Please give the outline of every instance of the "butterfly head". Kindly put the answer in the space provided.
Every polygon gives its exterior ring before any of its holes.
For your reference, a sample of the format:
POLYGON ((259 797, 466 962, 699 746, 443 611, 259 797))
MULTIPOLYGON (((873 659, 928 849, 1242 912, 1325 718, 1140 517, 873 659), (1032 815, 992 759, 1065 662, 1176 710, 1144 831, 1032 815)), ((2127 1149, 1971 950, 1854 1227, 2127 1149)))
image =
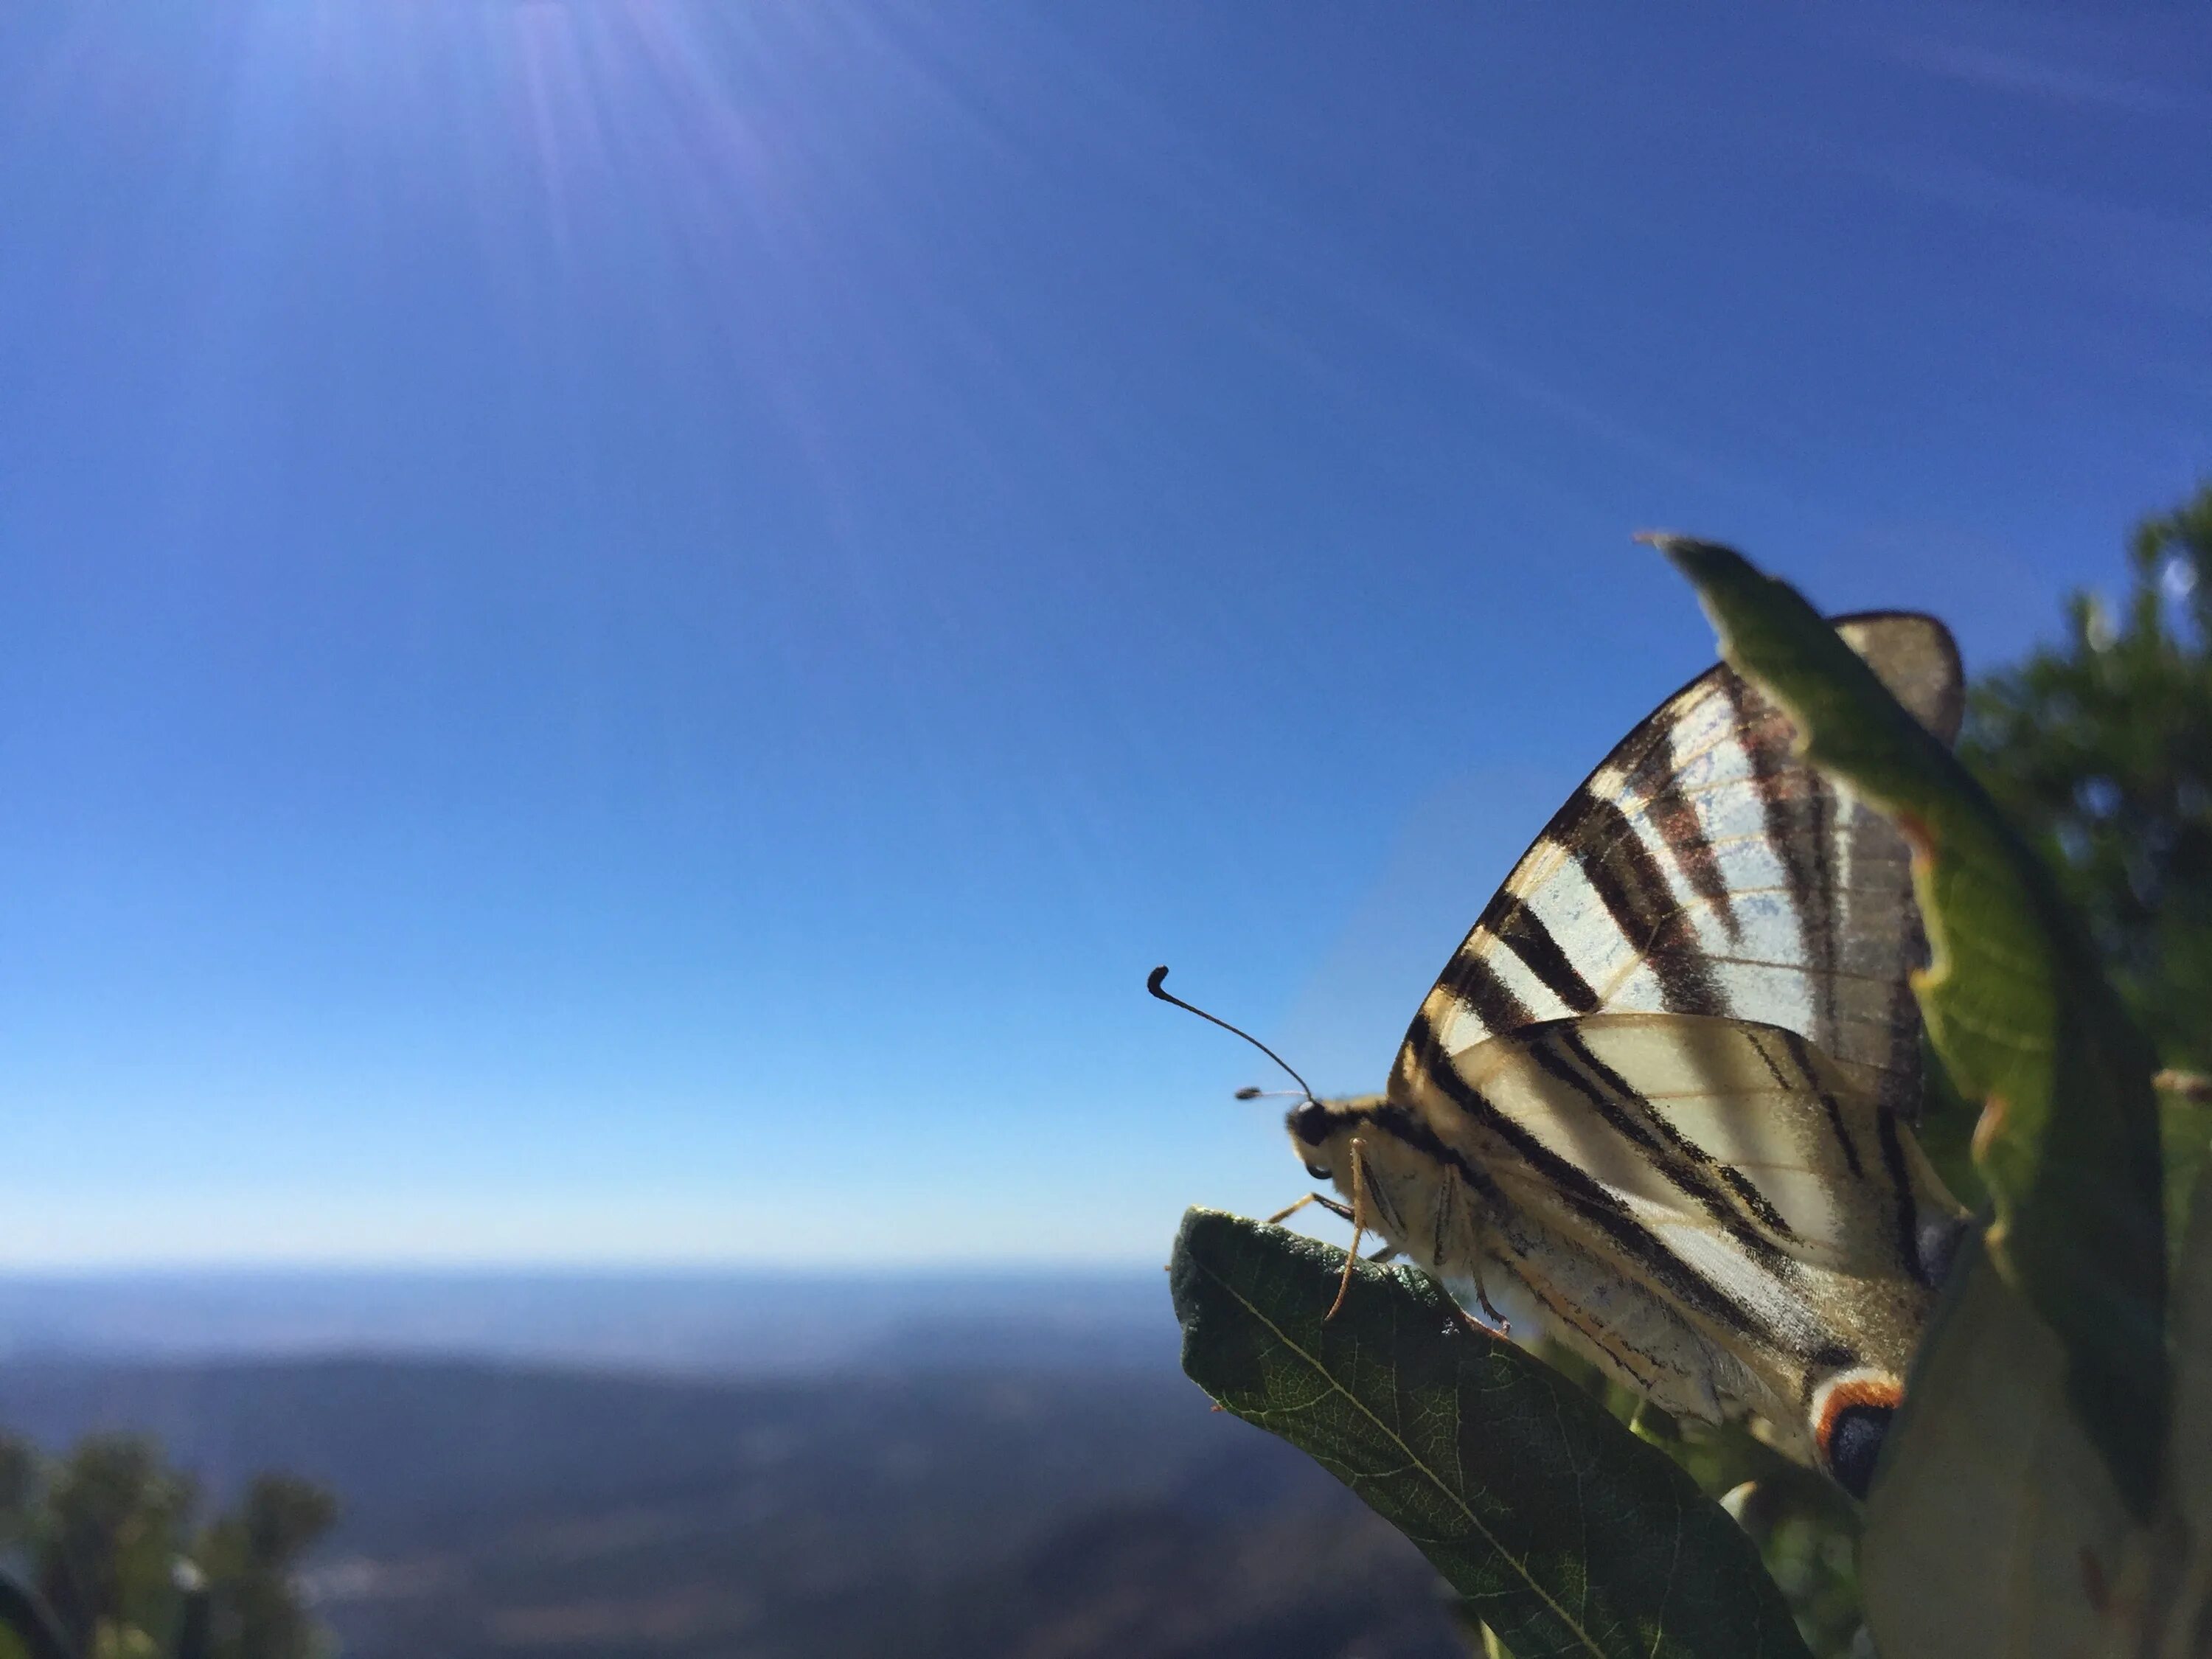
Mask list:
MULTIPOLYGON (((1375 1109, 1383 1104, 1382 1096, 1325 1099, 1310 1097, 1286 1115, 1285 1122, 1295 1152, 1309 1174, 1317 1180, 1333 1180, 1349 1191, 1350 1140, 1370 1123, 1375 1109)), ((1374 1164, 1379 1156, 1388 1156, 1389 1146, 1376 1144, 1377 1138, 1371 1134, 1364 1138, 1366 1163, 1374 1164)))
POLYGON ((1349 1133, 1344 1115, 1318 1100, 1310 1099, 1288 1112, 1285 1121, 1295 1150, 1308 1174, 1316 1180, 1332 1180, 1341 1159, 1339 1141, 1349 1133))
POLYGON ((1358 1117, 1343 1109, 1343 1103, 1308 1099, 1283 1115, 1283 1124, 1290 1132, 1290 1147, 1316 1182, 1333 1182, 1350 1158, 1345 1144, 1358 1127, 1358 1117))

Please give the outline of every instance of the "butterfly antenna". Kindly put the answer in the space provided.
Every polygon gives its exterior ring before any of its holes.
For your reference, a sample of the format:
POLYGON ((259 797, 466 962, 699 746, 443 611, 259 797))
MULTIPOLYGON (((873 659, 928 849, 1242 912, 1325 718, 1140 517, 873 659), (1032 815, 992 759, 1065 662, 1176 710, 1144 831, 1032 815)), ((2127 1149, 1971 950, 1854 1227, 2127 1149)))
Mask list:
MULTIPOLYGON (((1163 987, 1170 969, 1163 964, 1152 969, 1147 980, 1147 989, 1153 997, 1179 1007, 1228 1031, 1259 1049, 1297 1082, 1304 1098, 1311 1102, 1316 1098, 1303 1077, 1269 1047, 1249 1033, 1166 991, 1163 987)), ((1260 1091, 1249 1095, 1240 1090, 1238 1098, 1258 1098, 1260 1091)))

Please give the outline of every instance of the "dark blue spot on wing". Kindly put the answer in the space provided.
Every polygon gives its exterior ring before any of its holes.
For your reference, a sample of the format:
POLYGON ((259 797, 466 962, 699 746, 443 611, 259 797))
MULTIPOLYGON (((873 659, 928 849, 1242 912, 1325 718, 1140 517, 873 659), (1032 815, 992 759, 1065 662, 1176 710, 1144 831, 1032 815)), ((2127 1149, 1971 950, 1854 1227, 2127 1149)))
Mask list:
POLYGON ((1868 1494, 1879 1454, 1894 1413, 1893 1406, 1862 1403, 1845 1406, 1834 1414, 1822 1452, 1832 1477, 1853 1496, 1863 1500, 1868 1494))

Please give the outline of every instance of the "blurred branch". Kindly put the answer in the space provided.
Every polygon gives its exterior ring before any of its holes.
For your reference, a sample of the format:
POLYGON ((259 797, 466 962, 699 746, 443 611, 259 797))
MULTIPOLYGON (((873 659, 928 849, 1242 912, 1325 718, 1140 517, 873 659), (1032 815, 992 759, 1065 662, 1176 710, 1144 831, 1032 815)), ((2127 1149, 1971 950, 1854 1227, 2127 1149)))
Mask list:
POLYGON ((34 1592, 5 1571, 0 1571, 0 1627, 12 1632, 21 1644, 29 1659, 73 1659, 50 1613, 34 1592))

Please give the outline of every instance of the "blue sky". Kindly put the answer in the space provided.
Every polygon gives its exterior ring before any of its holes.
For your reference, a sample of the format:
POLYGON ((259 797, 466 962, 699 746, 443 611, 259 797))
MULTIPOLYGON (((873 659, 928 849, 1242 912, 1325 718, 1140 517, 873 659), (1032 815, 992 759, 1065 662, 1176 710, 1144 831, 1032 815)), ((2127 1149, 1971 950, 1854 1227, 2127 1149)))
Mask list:
POLYGON ((2119 582, 2124 528, 2212 468, 2212 24, 2192 9, 1261 3, 208 0, 162 7, 16 7, 0 20, 0 1262, 1160 1261, 1185 1203, 1266 1210, 1304 1190, 1272 1109, 1230 1101, 1257 1057, 1143 996, 1146 970, 1261 1032, 1326 1090, 1376 1086, 1414 1004, 1517 850, 1614 737, 1711 654, 1695 605, 1631 531, 1658 525, 1733 540, 1832 607, 1932 607, 1986 665, 2048 632, 2067 587, 2119 582))

